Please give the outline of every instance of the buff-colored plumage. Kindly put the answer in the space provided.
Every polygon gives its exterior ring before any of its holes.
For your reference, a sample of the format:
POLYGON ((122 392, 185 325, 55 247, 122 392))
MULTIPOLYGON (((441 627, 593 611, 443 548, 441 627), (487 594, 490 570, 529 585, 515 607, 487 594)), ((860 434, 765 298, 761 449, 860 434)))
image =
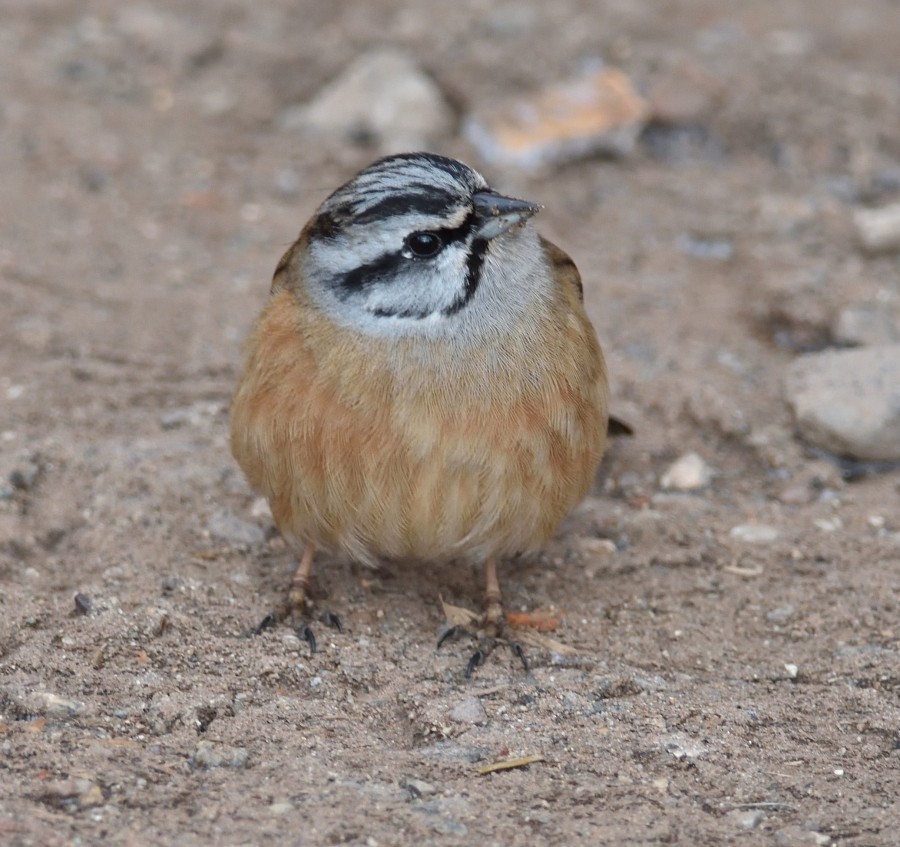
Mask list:
POLYGON ((603 357, 593 329, 583 309, 576 268, 562 251, 545 241, 549 265, 558 277, 552 313, 506 327, 493 346, 459 357, 447 339, 373 338, 337 325, 308 299, 290 254, 303 246, 303 238, 282 261, 272 296, 249 339, 246 369, 233 400, 231 449, 253 487, 268 499, 277 525, 286 538, 371 563, 379 558, 412 559, 421 564, 448 559, 478 560, 535 549, 548 540, 564 516, 588 491, 606 443, 607 391, 603 357))
POLYGON ((254 489, 267 498, 279 530, 303 554, 282 612, 307 610, 314 552, 322 549, 374 565, 381 559, 408 560, 421 570, 443 560, 482 563, 485 569, 484 631, 498 634, 504 623, 497 559, 541 547, 590 486, 606 445, 607 383, 602 352, 582 304, 580 276, 569 257, 526 225, 538 206, 494 193, 481 175, 458 162, 431 154, 404 154, 375 162, 325 200, 276 269, 271 296, 248 341, 246 365, 234 397, 231 424, 232 451, 254 489))

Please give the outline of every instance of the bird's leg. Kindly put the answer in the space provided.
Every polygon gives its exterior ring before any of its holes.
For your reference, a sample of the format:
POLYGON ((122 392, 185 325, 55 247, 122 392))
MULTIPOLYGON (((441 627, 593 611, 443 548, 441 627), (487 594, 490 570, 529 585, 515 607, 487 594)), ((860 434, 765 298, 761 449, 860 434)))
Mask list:
MULTIPOLYGON (((315 545, 310 542, 306 546, 299 562, 292 576, 287 598, 288 615, 300 615, 305 618, 310 616, 312 603, 311 598, 311 583, 315 545)), ((320 621, 327 626, 337 630, 343 633, 343 625, 339 615, 329 610, 324 610, 319 617, 320 621)), ((296 627, 297 633, 309 643, 312 652, 316 652, 316 642, 314 634, 308 623, 304 622, 296 627)))
POLYGON ((285 618, 291 614, 299 614, 304 615, 308 614, 310 606, 311 580, 315 550, 315 544, 308 543, 305 548, 292 576, 287 595, 286 610, 285 618))
MULTIPOLYGON (((292 575, 285 600, 275 611, 267 615, 255 630, 257 634, 279 622, 298 617, 302 620, 295 628, 299 637, 308 642, 312 653, 316 653, 317 645, 315 635, 307 620, 311 611, 311 584, 315 547, 314 543, 308 543, 292 575)), ((339 616, 327 610, 321 617, 323 623, 342 632, 343 628, 339 616)))
POLYGON ((292 575, 284 606, 282 618, 300 616, 302 622, 296 626, 296 635, 308 642, 311 653, 315 653, 317 649, 317 642, 313 631, 307 620, 311 605, 311 579, 315 548, 314 544, 308 542, 292 575))
MULTIPOLYGON (((469 678, 477 667, 484 663, 500 641, 507 643, 514 654, 521 661, 526 673, 530 669, 524 652, 518 641, 503 638, 506 624, 506 619, 497 572, 496 558, 492 556, 486 559, 484 565, 485 589, 483 611, 478 621, 478 633, 469 633, 478 637, 478 647, 469 660, 465 672, 465 677, 469 678)), ((459 635, 467 630, 460 626, 451 626, 443 632, 438 641, 438 649, 446 641, 459 635)))
POLYGON ((506 620, 499 581, 497 573, 496 558, 492 556, 486 559, 484 565, 485 590, 482 616, 480 620, 480 628, 487 637, 495 638, 501 635, 505 626, 506 620))

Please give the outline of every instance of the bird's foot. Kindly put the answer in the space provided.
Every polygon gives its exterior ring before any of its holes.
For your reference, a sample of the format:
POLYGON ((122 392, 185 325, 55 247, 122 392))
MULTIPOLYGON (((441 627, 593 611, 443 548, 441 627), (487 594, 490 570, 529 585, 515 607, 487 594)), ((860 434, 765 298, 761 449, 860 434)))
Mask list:
MULTIPOLYGON (((313 605, 305 588, 292 586, 285 600, 273 611, 267 614, 258 625, 251 630, 251 634, 257 635, 281 623, 289 623, 298 637, 307 642, 311 654, 317 653, 317 640, 310 621, 313 615, 313 605)), ((326 626, 343 633, 342 620, 337 614, 329 610, 324 610, 317 619, 326 626)))
POLYGON ((476 649, 467 662, 464 674, 465 678, 470 678, 474 671, 485 662, 498 645, 506 645, 521 662, 526 674, 529 670, 529 665, 520 641, 506 637, 506 618, 500 598, 488 596, 482 616, 471 615, 471 625, 466 623, 448 623, 441 632, 437 645, 438 650, 448 641, 467 635, 477 641, 476 649))

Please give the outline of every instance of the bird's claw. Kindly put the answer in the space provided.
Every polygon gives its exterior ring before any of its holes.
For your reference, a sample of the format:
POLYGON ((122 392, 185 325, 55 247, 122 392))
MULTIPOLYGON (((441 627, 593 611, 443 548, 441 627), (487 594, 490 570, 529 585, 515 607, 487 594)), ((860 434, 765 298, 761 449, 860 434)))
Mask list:
POLYGON ((479 639, 479 646, 469 659, 464 672, 465 679, 469 679, 477 668, 484 664, 499 643, 507 644, 512 652, 521 662, 525 673, 529 673, 530 669, 525 652, 521 644, 515 640, 508 640, 492 634, 476 633, 469 630, 462 626, 450 624, 444 627, 439 636, 436 649, 440 649, 447 641, 454 640, 464 634, 479 639))

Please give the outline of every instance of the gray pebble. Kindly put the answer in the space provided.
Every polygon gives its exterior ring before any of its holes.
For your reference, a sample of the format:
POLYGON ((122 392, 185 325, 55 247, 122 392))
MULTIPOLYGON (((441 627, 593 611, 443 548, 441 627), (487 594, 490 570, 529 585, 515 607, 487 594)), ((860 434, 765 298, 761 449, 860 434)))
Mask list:
POLYGON ((163 415, 160 419, 160 424, 163 429, 170 430, 186 426, 197 427, 201 426, 213 419, 220 410, 220 406, 215 403, 199 403, 171 410, 163 415))
POLYGON ((743 524, 734 527, 730 530, 729 534, 732 539, 752 544, 761 544, 774 542, 778 539, 779 533, 776 528, 766 524, 743 524))
POLYGON ((449 716, 451 720, 461 723, 468 723, 475 724, 487 721, 487 714, 479 699, 474 696, 465 699, 460 702, 450 711, 449 716))
POLYGON ((825 834, 811 830, 807 830, 797 825, 789 825, 774 833, 774 843, 780 847, 825 847, 831 843, 831 837, 825 834))
POLYGON ((429 148, 431 141, 445 136, 452 128, 452 113, 435 81, 419 69, 413 60, 403 53, 392 50, 375 50, 362 55, 346 68, 341 75, 324 87, 312 101, 303 107, 295 107, 282 114, 281 124, 291 129, 304 129, 345 139, 366 139, 374 142, 382 153, 429 148))
POLYGON ((25 706, 27 711, 56 720, 67 720, 81 716, 85 711, 85 705, 78 701, 49 692, 35 692, 26 699, 25 706))
POLYGON ((745 830, 751 830, 756 829, 765 818, 764 812, 757 809, 738 809, 730 811, 725 818, 736 827, 745 830))
POLYGON ((707 746, 700 741, 682 733, 675 733, 661 741, 664 750, 679 760, 686 759, 694 759, 705 755, 708 751, 707 746))
POLYGON ((794 616, 796 611, 795 606, 788 604, 769 611, 765 616, 767 621, 777 624, 782 624, 786 623, 794 616))
POLYGON ((190 423, 190 408, 179 408, 166 413, 160 419, 160 424, 164 430, 168 430, 175 429, 190 423))
POLYGON ((896 203, 877 209, 859 209, 854 212, 853 218, 860 243, 865 252, 872 254, 896 251, 900 250, 900 203, 896 203))
POLYGON ((826 351, 800 357, 789 367, 785 382, 786 397, 793 410, 799 431, 810 443, 832 453, 861 460, 882 461, 900 460, 900 343, 850 350, 826 351))
POLYGON ((407 789, 414 798, 435 794, 438 790, 431 784, 426 781, 414 778, 401 779, 401 786, 407 789))
POLYGON ((268 806, 268 811, 275 816, 281 816, 292 812, 297 807, 290 801, 281 801, 279 802, 274 802, 268 806))
POLYGON ((66 810, 73 810, 94 807, 104 803, 103 791, 98 784, 89 779, 81 777, 76 777, 67 779, 49 782, 41 790, 41 799, 52 806, 57 806, 66 810))
POLYGON ((282 643, 285 648, 291 652, 295 652, 299 651, 305 642, 301 641, 301 639, 292 633, 288 633, 282 636, 282 643))
POLYGON ((900 310, 890 308, 885 304, 853 304, 845 307, 840 311, 833 326, 832 333, 836 341, 842 344, 852 346, 865 346, 900 343, 900 310))
POLYGON ((249 752, 247 748, 224 745, 206 741, 199 741, 191 762, 197 767, 206 769, 222 767, 241 768, 248 766, 249 752))
POLYGON ((682 456, 671 465, 662 476, 660 484, 663 489, 681 491, 696 491, 707 487, 712 479, 713 471, 709 466, 697 453, 691 452, 682 456))

